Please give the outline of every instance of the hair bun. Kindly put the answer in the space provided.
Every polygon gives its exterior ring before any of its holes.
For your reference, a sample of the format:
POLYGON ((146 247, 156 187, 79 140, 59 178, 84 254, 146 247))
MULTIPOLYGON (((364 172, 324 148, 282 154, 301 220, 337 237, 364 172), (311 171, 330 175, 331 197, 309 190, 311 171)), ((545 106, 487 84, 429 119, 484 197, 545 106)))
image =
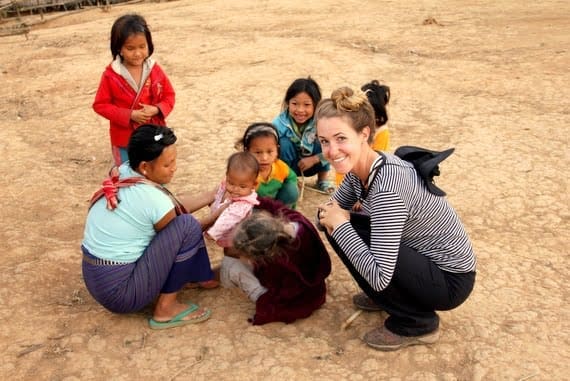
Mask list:
POLYGON ((348 87, 341 87, 334 91, 331 95, 331 99, 337 109, 342 111, 349 112, 356 112, 368 101, 365 93, 359 90, 355 91, 348 87))

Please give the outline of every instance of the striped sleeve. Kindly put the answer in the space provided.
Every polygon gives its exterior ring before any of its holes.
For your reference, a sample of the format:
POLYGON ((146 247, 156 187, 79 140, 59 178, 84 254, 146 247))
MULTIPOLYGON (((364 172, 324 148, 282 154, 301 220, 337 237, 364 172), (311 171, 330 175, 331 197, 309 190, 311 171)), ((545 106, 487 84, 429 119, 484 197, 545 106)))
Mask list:
POLYGON ((366 279, 373 289, 379 292, 388 286, 392 278, 397 260, 403 227, 407 218, 407 211, 403 202, 397 194, 389 192, 375 194, 373 212, 371 216, 371 243, 370 247, 360 238, 349 222, 339 225, 332 233, 332 237, 343 251, 359 273, 366 279))
POLYGON ((331 197, 331 200, 336 200, 341 208, 347 210, 351 210, 354 205, 358 200, 358 194, 360 194, 362 187, 358 178, 352 173, 349 173, 345 175, 343 180, 337 189, 331 197))
POLYGON ((431 260, 441 269, 449 272, 460 273, 475 271, 476 259, 471 243, 458 215, 445 198, 430 193, 412 165, 392 155, 386 155, 387 160, 370 186, 369 192, 364 199, 360 198, 363 189, 359 179, 351 173, 347 174, 333 197, 343 209, 350 209, 356 201, 360 201, 362 211, 370 216, 370 247, 363 241, 348 221, 336 227, 331 236, 356 269, 376 291, 381 291, 388 286, 393 276, 401 245, 414 249, 431 260))

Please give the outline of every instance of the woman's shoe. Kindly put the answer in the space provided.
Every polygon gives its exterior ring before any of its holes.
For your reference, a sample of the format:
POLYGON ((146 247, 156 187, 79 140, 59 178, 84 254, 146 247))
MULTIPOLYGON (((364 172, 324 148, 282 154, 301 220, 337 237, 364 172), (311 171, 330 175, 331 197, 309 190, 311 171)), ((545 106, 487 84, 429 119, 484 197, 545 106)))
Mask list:
POLYGON ((373 348, 383 351, 394 351, 408 346, 417 345, 433 344, 439 340, 439 330, 437 329, 430 333, 418 336, 400 336, 390 331, 384 326, 371 331, 365 334, 363 339, 366 344, 373 348))
POLYGON ((363 292, 353 296, 353 304, 358 308, 365 311, 382 311, 382 308, 379 306, 363 292))

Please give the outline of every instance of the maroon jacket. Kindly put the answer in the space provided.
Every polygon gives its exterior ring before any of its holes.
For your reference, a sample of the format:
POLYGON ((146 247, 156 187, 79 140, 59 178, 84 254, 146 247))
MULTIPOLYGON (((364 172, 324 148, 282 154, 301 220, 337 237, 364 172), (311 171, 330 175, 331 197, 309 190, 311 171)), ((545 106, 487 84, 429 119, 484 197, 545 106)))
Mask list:
POLYGON ((252 321, 255 326, 276 321, 290 323, 298 319, 308 317, 326 301, 326 287, 325 280, 331 271, 331 263, 329 255, 318 232, 310 221, 299 212, 288 208, 278 201, 268 198, 259 197, 260 205, 255 209, 263 209, 274 215, 279 215, 287 220, 298 224, 298 232, 297 237, 292 246, 288 248, 285 253, 265 263, 258 263, 253 271, 261 284, 269 290, 260 296, 256 303, 256 311, 252 321))
POLYGON ((149 58, 147 63, 151 66, 150 73, 146 79, 138 97, 136 91, 120 73, 119 64, 117 60, 108 65, 102 75, 93 105, 93 110, 110 121, 110 136, 112 146, 127 147, 129 139, 132 133, 139 125, 130 119, 132 109, 140 109, 139 103, 157 106, 161 112, 148 122, 160 125, 166 125, 165 119, 173 109, 175 101, 175 92, 168 78, 160 66, 149 58))

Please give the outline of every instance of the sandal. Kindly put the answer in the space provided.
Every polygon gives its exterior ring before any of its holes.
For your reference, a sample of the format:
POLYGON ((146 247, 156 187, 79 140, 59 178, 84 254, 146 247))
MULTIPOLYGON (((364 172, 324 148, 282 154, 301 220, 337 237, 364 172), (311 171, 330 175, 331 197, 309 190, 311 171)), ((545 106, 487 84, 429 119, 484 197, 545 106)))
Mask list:
POLYGON ((326 194, 333 194, 336 190, 334 182, 330 180, 318 180, 316 186, 318 190, 326 194))
POLYGON ((211 310, 207 308, 202 308, 200 313, 188 319, 183 319, 200 309, 196 304, 189 304, 188 308, 172 318, 171 320, 165 321, 157 321, 153 318, 149 319, 148 323, 150 328, 155 330, 166 329, 191 324, 199 323, 209 319, 211 314, 211 310))

